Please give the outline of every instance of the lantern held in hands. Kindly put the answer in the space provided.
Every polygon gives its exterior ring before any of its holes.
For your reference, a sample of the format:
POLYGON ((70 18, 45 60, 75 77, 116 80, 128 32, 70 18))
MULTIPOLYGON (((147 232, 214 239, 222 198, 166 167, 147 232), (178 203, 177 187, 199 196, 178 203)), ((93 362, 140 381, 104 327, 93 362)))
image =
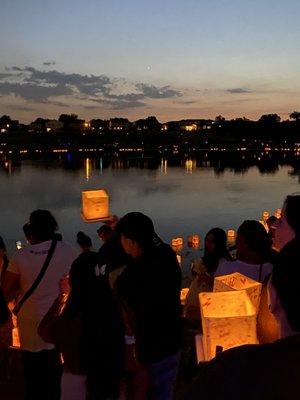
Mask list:
POLYGON ((199 299, 203 331, 203 344, 205 360, 209 360, 215 357, 217 348, 225 350, 234 347, 246 344, 257 344, 256 324, 257 314, 254 306, 245 290, 239 291, 216 292, 206 293, 199 293, 199 299))
POLYGON ((260 300, 262 284, 237 272, 227 275, 216 277, 214 280, 214 287, 213 292, 220 292, 236 290, 245 290, 252 302, 256 310, 258 311, 260 300))
POLYGON ((87 221, 96 221, 101 219, 105 219, 109 217, 109 196, 105 190, 93 190, 89 191, 82 191, 82 214, 83 218, 87 221))

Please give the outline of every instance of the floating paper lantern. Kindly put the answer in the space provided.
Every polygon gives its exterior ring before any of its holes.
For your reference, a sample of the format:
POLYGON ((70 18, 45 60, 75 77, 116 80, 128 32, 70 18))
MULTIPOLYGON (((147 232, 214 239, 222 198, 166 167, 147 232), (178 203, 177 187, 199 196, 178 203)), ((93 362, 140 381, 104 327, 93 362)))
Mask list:
POLYGON ((189 288, 183 288, 182 290, 181 288, 180 296, 181 304, 184 305, 185 305, 187 295, 189 291, 189 288))
POLYGON ((82 213, 83 217, 86 221, 90 221, 108 218, 109 216, 109 197, 105 190, 93 190, 89 191, 82 191, 82 213))
POLYGON ((230 228, 227 232, 227 238, 230 239, 234 239, 236 238, 236 234, 235 230, 231 229, 230 228))
POLYGON ((200 247, 200 239, 199 235, 195 235, 197 234, 193 235, 190 235, 188 238, 188 247, 195 248, 196 248, 196 249, 200 247))
POLYGON ((184 241, 182 237, 176 237, 178 238, 173 238, 172 241, 172 246, 176 247, 179 246, 183 246, 184 241))
POLYGON ((203 331, 203 345, 205 361, 214 358, 219 349, 225 350, 234 347, 246 344, 257 344, 256 324, 257 314, 253 304, 245 290, 239 291, 216 292, 208 293, 199 293, 199 299, 203 331))
POLYGON ((229 229, 227 232, 227 240, 229 245, 233 245, 235 244, 236 236, 236 231, 232 229, 229 229))
POLYGON ((277 219, 280 219, 282 214, 282 209, 280 208, 278 208, 275 212, 274 214, 277 219))
POLYGON ((213 292, 220 292, 236 290, 244 290, 246 291, 254 306, 257 311, 259 307, 261 294, 262 284, 237 272, 227 275, 216 277, 214 280, 214 287, 213 292))
POLYGON ((270 215, 268 211, 264 211, 262 215, 262 220, 266 222, 270 216, 270 215))

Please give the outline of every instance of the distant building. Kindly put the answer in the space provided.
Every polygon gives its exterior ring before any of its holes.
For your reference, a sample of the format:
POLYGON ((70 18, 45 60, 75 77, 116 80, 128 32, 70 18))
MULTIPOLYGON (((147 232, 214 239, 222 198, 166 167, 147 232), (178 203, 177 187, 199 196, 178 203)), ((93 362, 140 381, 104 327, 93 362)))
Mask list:
POLYGON ((95 131, 100 133, 108 129, 109 125, 109 121, 100 119, 93 119, 88 123, 90 123, 90 127, 92 131, 95 131))
POLYGON ((47 120, 45 124, 46 130, 48 132, 55 132, 63 128, 63 123, 55 119, 51 119, 53 120, 47 120))
POLYGON ((126 131, 130 129, 131 124, 129 120, 124 118, 113 118, 109 120, 109 130, 114 131, 126 131))

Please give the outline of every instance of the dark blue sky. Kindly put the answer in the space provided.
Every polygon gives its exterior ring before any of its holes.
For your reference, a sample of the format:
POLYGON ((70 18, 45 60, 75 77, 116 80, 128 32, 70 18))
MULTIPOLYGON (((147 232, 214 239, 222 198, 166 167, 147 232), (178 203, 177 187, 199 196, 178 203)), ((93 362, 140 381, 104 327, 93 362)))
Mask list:
POLYGON ((221 113, 228 117, 239 116, 257 117, 265 112, 277 112, 285 117, 292 111, 300 107, 300 25, 299 20, 300 0, 238 0, 154 0, 150 1, 140 0, 72 0, 1 0, 0 27, 0 113, 8 113, 17 118, 28 120, 39 115, 53 117, 62 112, 77 112, 83 117, 124 115, 133 118, 156 114, 162 120, 186 117, 214 116, 221 113))

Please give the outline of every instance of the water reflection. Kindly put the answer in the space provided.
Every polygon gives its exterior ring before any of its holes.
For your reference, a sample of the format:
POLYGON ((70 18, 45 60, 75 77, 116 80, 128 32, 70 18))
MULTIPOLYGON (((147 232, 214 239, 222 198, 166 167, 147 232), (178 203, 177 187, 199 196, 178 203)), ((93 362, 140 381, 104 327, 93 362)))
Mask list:
POLYGON ((23 238, 22 226, 34 208, 47 208, 53 211, 59 222, 61 231, 68 241, 75 242, 75 232, 82 230, 93 237, 95 248, 99 245, 96 233, 97 224, 85 224, 80 217, 80 195, 82 190, 105 188, 110 196, 111 212, 120 216, 132 210, 145 212, 153 218, 158 231, 165 240, 170 241, 172 237, 181 236, 186 238, 193 234, 203 237, 210 228, 219 226, 225 229, 236 229, 243 219, 250 218, 260 219, 263 210, 268 210, 270 214, 280 207, 286 194, 299 191, 300 175, 300 156, 293 153, 236 153, 201 153, 195 156, 186 154, 182 156, 175 154, 161 157, 131 156, 86 156, 69 153, 56 154, 51 157, 43 157, 39 154, 29 159, 25 153, 22 158, 4 157, 0 160, 0 185, 1 189, 0 204, 0 234, 12 242, 23 238))

